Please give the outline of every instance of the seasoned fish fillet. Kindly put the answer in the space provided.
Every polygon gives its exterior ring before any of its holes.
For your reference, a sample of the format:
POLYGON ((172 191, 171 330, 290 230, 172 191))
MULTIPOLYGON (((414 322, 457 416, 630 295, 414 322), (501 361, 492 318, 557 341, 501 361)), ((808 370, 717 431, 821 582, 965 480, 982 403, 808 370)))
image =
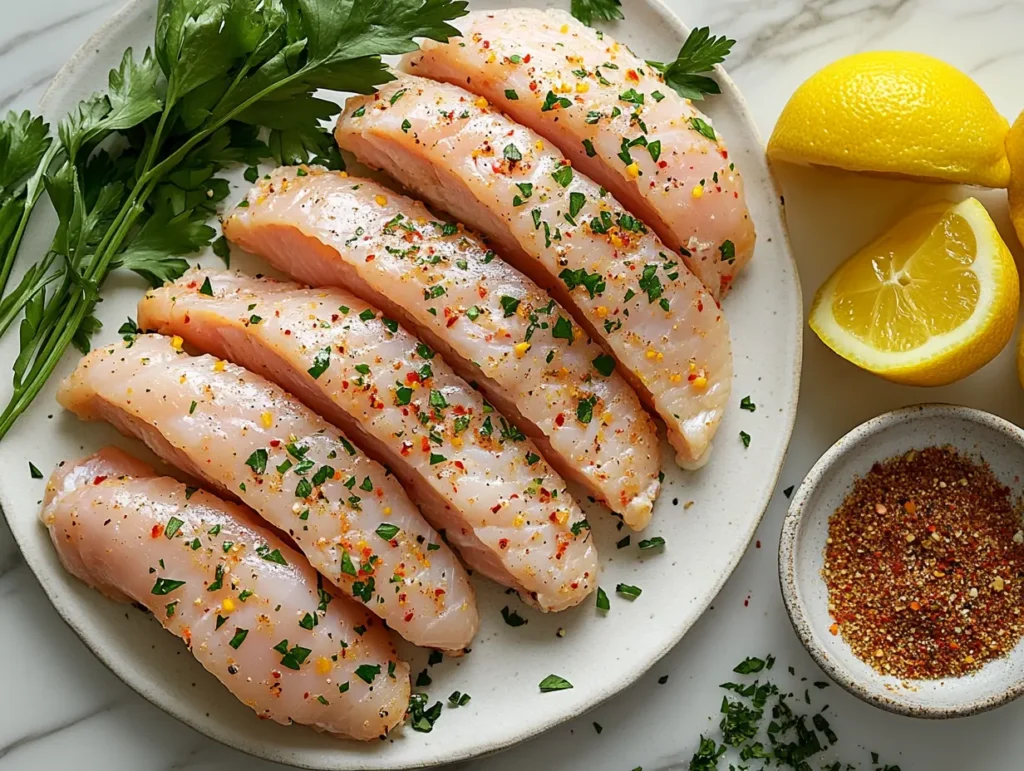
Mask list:
POLYGON ((363 741, 383 737, 402 720, 409 700, 409 666, 399 659, 385 627, 362 607, 343 596, 312 569, 306 559, 259 522, 250 511, 167 477, 158 477, 150 467, 111 447, 87 458, 57 467, 50 479, 41 515, 63 564, 77 578, 115 600, 135 602, 147 608, 164 628, 183 639, 197 660, 229 690, 260 717, 284 724, 298 723, 363 741))
POLYGON ((474 594, 465 572, 449 548, 429 526, 392 476, 354 447, 346 437, 278 387, 242 368, 210 356, 190 356, 180 351, 182 339, 141 334, 130 341, 93 350, 61 385, 57 401, 83 419, 108 421, 124 433, 142 438, 157 454, 220 491, 236 496, 276 527, 290 535, 316 569, 388 622, 389 626, 415 645, 459 651, 470 642, 479 624, 474 594))
POLYGON ((621 370, 642 399, 666 422, 669 439, 682 465, 704 463, 731 389, 732 363, 727 324, 715 300, 667 247, 637 219, 628 214, 608 193, 577 171, 538 135, 491 108, 485 99, 452 85, 406 76, 384 85, 374 96, 349 98, 336 129, 337 142, 372 166, 383 168, 420 195, 484 233, 511 263, 553 292, 595 339, 601 340, 622 366, 621 370))
POLYGON ((498 258, 474 235, 455 225, 438 221, 422 205, 375 182, 321 169, 284 167, 260 181, 247 196, 247 206, 236 208, 223 224, 226 237, 311 286, 344 286, 377 306, 443 354, 462 377, 477 384, 489 400, 536 442, 559 473, 584 485, 592 495, 620 514, 629 526, 639 530, 647 524, 659 489, 660 453, 655 427, 620 374, 613 371, 614 361, 575 327, 567 333, 572 318, 532 281, 498 258))
POLYGON ((585 26, 563 10, 515 9, 471 13, 457 23, 464 36, 444 42, 423 41, 422 51, 407 55, 402 68, 413 74, 457 84, 487 98, 497 108, 555 144, 570 160, 572 165, 599 183, 659 235, 716 297, 724 295, 739 271, 753 255, 755 230, 746 207, 742 180, 721 137, 708 118, 666 84, 660 73, 608 35, 585 26))
POLYGON ((139 325, 183 337, 188 344, 233 361, 277 382, 348 434, 399 477, 432 524, 442 532, 470 567, 509 587, 545 611, 559 610, 578 603, 596 586, 597 556, 587 523, 560 476, 542 459, 533 443, 498 414, 432 350, 354 295, 339 289, 315 289, 224 271, 197 271, 148 294, 139 305, 139 325))

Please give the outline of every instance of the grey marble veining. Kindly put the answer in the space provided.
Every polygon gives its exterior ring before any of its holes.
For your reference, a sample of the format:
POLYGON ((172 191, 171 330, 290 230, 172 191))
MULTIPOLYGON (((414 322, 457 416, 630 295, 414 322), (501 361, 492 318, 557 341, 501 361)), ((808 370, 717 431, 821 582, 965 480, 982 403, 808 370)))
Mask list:
MULTIPOLYGON (((111 675, 61 621, 19 556, 6 526, 0 519, 0 650, 5 651, 4 697, 0 705, 0 771, 172 771, 267 771, 280 766, 249 758, 209 740, 159 711, 111 675)), ((589 714, 496 757, 460 765, 464 769, 501 771, 526 768, 578 771, 685 769, 701 733, 716 728, 721 693, 716 686, 728 677, 728 667, 748 655, 772 652, 779 658, 778 680, 801 694, 806 684, 783 673, 789 664, 812 681, 821 677, 793 635, 778 592, 775 549, 786 500, 777 494, 750 550, 710 610, 676 648, 632 688, 589 714), (604 726, 598 736, 592 722, 604 726)), ((900 48, 934 53, 975 76, 1004 113, 1013 117, 1024 104, 1024 0, 668 0, 672 7, 690 26, 705 25, 739 40, 728 64, 766 138, 788 95, 813 71, 841 55, 869 49, 900 48)), ((1024 741, 1018 726, 1024 716, 1024 702, 972 719, 939 724, 893 717, 865 705, 833 687, 827 690, 830 719, 840 737, 840 758, 868 769, 869 749, 905 769, 1019 769, 1024 741)), ((0 0, 0 109, 31 108, 63 61, 121 4, 118 0, 0 0)), ((813 427, 800 418, 780 487, 797 483, 821 450, 811 439, 813 427)), ((794 226, 794 246, 802 248, 799 229, 794 226)))

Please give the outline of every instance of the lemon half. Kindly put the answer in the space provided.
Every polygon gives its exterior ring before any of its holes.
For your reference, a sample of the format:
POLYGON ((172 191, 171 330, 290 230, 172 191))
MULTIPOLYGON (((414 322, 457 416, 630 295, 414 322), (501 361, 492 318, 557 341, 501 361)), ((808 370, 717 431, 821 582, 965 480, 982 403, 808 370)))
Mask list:
POLYGON ((849 170, 913 178, 933 179, 991 187, 1006 187, 1009 180, 1009 166, 1004 145, 1009 124, 980 87, 965 73, 933 57, 911 52, 880 51, 861 53, 843 58, 818 71, 795 91, 781 113, 768 145, 768 155, 774 160, 831 166, 849 170))
POLYGON ((1024 245, 1024 111, 1018 117, 1010 130, 1006 140, 1006 148, 1010 166, 1010 177, 1008 194, 1011 219, 1014 225, 1019 241, 1024 245))
POLYGON ((816 293, 808 322, 819 338, 836 353, 860 367, 888 379, 909 385, 930 386, 944 385, 970 375, 997 355, 1009 340, 1015 325, 1019 300, 1019 280, 1013 258, 984 207, 972 197, 958 204, 940 203, 913 212, 880 237, 844 262, 816 293))

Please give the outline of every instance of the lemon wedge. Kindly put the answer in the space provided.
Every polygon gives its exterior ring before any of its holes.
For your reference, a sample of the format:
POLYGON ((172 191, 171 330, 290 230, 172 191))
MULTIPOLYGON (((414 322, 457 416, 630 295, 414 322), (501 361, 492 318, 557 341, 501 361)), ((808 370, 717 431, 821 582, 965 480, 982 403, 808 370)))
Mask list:
POLYGON ((1006 187, 1010 178, 1005 142, 1009 125, 977 83, 961 71, 933 57, 913 52, 877 51, 850 55, 819 70, 797 89, 783 109, 768 144, 768 155, 774 160, 836 167, 848 170, 911 178, 940 180, 991 187, 1006 187))
POLYGON ((882 236, 845 261, 819 289, 812 304, 809 326, 828 347, 857 366, 893 381, 911 385, 934 386, 947 384, 970 375, 997 355, 1009 340, 1015 325, 1019 300, 1019 280, 1014 260, 983 205, 972 197, 958 204, 940 203, 911 213, 882 236))
MULTIPOLYGON (((1022 112, 1011 127, 1005 144, 1010 165, 1010 177, 1008 193, 1009 211, 1019 242, 1024 246, 1024 112, 1022 112)), ((1017 359, 1018 379, 1024 388, 1024 334, 1018 343, 1017 359)))
POLYGON ((1010 177, 1008 193, 1010 215, 1020 242, 1024 245, 1024 111, 1018 117, 1007 135, 1006 148, 1010 166, 1010 177))

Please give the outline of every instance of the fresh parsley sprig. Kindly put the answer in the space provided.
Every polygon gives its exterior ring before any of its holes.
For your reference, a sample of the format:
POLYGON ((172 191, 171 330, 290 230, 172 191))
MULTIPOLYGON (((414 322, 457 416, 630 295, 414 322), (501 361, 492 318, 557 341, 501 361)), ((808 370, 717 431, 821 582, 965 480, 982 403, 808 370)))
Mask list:
POLYGON ((720 87, 714 79, 705 73, 711 72, 716 64, 722 63, 731 51, 736 41, 722 36, 712 36, 707 26, 693 29, 680 49, 675 60, 671 62, 648 61, 649 65, 662 73, 667 84, 683 97, 699 101, 707 94, 715 95, 721 93, 720 87))
POLYGON ((588 26, 592 26, 594 21, 612 21, 624 19, 621 9, 621 0, 571 0, 570 9, 571 14, 580 21, 588 26))
POLYGON ((281 163, 320 162, 337 168, 342 163, 331 137, 319 124, 338 110, 334 104, 315 96, 318 88, 368 93, 391 78, 380 58, 416 49, 415 37, 444 40, 459 33, 448 22, 468 12, 462 0, 158 0, 154 48, 139 59, 127 50, 119 67, 110 73, 107 92, 87 99, 59 124, 55 143, 38 117, 12 115, 0 125, 0 335, 19 319, 20 352, 15 362, 12 398, 0 415, 1 439, 37 395, 69 345, 88 351, 90 335, 101 327, 92 311, 107 275, 118 267, 131 270, 157 285, 180 276, 188 265, 182 257, 207 247, 216 232, 206 223, 229 192, 228 182, 216 175, 226 166, 240 162, 250 166, 269 156, 281 163), (57 212, 58 224, 48 251, 26 267, 17 287, 4 296, 26 224, 44 189, 57 212))

